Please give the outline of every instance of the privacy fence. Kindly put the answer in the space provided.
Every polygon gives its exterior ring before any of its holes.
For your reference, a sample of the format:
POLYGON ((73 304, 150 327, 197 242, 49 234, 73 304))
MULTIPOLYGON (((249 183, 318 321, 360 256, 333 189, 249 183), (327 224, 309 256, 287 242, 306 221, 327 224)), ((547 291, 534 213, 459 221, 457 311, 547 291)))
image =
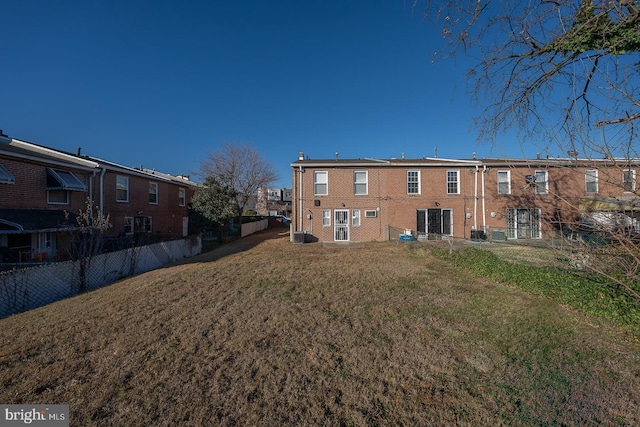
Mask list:
POLYGON ((46 264, 28 268, 0 272, 0 318, 42 306, 73 295, 105 286, 123 278, 149 271, 169 263, 201 253, 202 239, 196 236, 188 238, 135 247, 88 257, 78 260, 46 264))

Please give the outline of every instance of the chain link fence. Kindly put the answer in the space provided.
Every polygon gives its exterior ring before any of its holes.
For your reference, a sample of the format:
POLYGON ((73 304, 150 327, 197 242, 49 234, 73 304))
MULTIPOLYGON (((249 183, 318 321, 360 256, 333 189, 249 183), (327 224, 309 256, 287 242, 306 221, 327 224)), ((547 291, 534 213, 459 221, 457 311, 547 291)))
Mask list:
POLYGON ((67 261, 37 265, 19 269, 17 264, 11 269, 0 272, 0 318, 26 311, 84 292, 105 286, 126 277, 139 274, 178 260, 198 254, 202 251, 202 239, 196 236, 187 238, 128 248, 67 261))

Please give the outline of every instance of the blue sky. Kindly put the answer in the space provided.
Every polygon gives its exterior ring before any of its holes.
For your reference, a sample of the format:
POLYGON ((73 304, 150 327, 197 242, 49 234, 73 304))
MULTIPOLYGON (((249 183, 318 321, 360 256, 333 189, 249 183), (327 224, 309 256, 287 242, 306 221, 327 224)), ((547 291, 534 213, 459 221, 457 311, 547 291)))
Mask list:
POLYGON ((227 142, 251 143, 281 173, 277 186, 291 186, 290 164, 301 151, 311 158, 363 158, 416 157, 433 156, 437 146, 438 157, 461 158, 499 156, 523 157, 515 140, 497 149, 477 142, 471 119, 475 113, 465 89, 466 65, 463 58, 432 63, 432 54, 444 46, 437 29, 410 8, 412 1, 396 0, 258 0, 200 1, 94 0, 76 1, 4 0, 0 5, 2 33, 0 44, 0 129, 12 137, 71 152, 82 146, 83 153, 130 166, 150 168, 173 174, 194 173, 205 156, 227 142))

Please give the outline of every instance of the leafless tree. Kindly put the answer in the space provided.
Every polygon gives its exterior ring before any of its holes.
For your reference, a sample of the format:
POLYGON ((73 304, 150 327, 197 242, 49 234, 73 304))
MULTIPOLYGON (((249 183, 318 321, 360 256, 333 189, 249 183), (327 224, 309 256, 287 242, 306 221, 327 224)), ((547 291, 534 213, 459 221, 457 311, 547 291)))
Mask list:
MULTIPOLYGON (((508 130, 517 130, 518 143, 533 146, 546 155, 579 157, 584 160, 607 159, 611 160, 610 176, 600 176, 623 187, 627 198, 620 201, 619 211, 603 215, 597 212, 588 219, 597 230, 606 231, 613 244, 597 250, 584 244, 582 253, 587 254, 585 266, 623 286, 638 299, 639 288, 629 288, 629 282, 637 283, 640 270, 640 252, 636 234, 640 229, 640 214, 636 203, 640 187, 621 178, 639 158, 640 90, 640 2, 636 0, 534 0, 528 1, 492 0, 414 0, 413 7, 441 28, 443 51, 433 53, 435 58, 463 55, 475 61, 468 72, 469 92, 481 109, 475 123, 480 140, 494 141, 496 136, 508 130), (618 213, 623 224, 618 224, 618 213)), ((575 204, 567 203, 562 209, 573 212, 576 222, 584 222, 587 212, 575 204)))
POLYGON ((238 212, 243 213, 248 202, 252 197, 256 197, 258 189, 269 185, 279 178, 277 173, 271 164, 259 154, 256 148, 250 145, 238 143, 225 143, 217 150, 210 153, 200 166, 200 175, 204 178, 211 177, 224 186, 232 188, 237 194, 238 212))

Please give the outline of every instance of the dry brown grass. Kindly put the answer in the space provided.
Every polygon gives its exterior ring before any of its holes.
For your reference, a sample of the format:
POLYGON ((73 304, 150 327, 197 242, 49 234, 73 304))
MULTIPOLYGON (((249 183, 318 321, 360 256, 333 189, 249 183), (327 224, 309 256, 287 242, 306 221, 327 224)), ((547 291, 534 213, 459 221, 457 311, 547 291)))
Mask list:
POLYGON ((294 245, 272 231, 220 248, 184 263, 150 272, 103 289, 0 320, 0 403, 65 403, 71 406, 71 425, 527 425, 531 424, 602 425, 640 425, 640 364, 637 345, 624 340, 616 326, 580 315, 543 298, 530 296, 508 286, 481 281, 448 266, 425 249, 390 243, 371 243, 358 248, 324 248, 318 244, 294 245))

